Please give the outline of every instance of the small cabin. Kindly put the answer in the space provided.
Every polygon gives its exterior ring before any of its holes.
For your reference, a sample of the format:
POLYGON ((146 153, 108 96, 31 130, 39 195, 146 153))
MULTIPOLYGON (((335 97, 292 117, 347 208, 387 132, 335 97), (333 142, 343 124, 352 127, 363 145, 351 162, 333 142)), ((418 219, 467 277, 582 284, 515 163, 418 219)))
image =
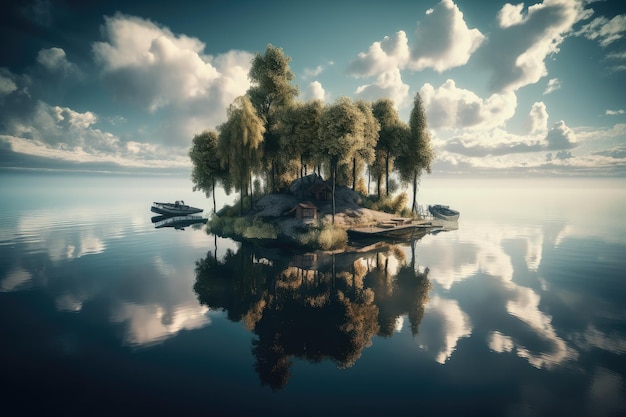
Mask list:
POLYGON ((317 220, 317 207, 309 202, 303 202, 305 203, 300 203, 291 209, 288 213, 289 214, 295 213, 295 218, 298 220, 317 220))
POLYGON ((327 184, 329 183, 324 182, 322 183, 318 183, 310 187, 307 191, 308 194, 316 200, 321 201, 332 201, 332 187, 327 184))

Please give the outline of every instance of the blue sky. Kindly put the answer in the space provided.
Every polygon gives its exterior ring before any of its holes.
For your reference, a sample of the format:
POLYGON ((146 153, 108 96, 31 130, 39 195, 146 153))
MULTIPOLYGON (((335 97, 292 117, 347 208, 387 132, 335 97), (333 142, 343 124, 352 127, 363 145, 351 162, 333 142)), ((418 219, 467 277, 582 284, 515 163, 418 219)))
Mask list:
POLYGON ((433 175, 597 175, 624 176, 626 170, 626 7, 621 1, 547 0, 536 3, 508 3, 501 1, 320 1, 307 3, 272 1, 103 1, 38 0, 12 2, 0 20, 0 167, 111 170, 146 169, 189 170, 187 153, 194 135, 223 123, 228 104, 248 89, 250 60, 256 52, 263 53, 269 43, 282 48, 291 61, 301 99, 320 98, 329 103, 342 96, 372 100, 385 96, 393 99, 403 119, 407 122, 414 95, 419 92, 424 101, 436 154, 433 175))

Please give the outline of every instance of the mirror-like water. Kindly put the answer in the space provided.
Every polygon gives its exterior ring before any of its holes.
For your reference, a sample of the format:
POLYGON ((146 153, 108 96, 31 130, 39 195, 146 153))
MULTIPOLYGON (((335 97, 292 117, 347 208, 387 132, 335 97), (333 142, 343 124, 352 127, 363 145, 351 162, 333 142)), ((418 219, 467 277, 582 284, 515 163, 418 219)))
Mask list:
POLYGON ((156 228, 149 209, 152 202, 180 200, 209 210, 213 203, 193 191, 188 179, 24 174, 4 174, 0 183, 0 327, 3 404, 22 413, 58 411, 68 415, 174 413, 178 415, 287 415, 570 415, 609 416, 625 412, 626 344, 625 280, 626 262, 625 182, 620 180, 482 180, 423 179, 419 202, 448 204, 461 212, 458 229, 354 254, 292 253, 249 246, 207 234, 203 224, 156 228))

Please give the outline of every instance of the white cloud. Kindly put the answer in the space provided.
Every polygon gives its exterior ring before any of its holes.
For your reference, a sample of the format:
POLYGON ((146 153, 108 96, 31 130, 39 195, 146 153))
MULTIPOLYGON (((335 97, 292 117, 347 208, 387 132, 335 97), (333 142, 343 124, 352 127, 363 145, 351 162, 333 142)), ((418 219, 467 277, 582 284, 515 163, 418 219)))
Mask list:
POLYGON ((522 12, 524 7, 524 3, 520 3, 516 5, 506 3, 498 13, 497 17, 498 19, 498 23, 501 28, 506 28, 517 25, 522 23, 524 19, 522 12))
POLYGON ((559 79, 557 78, 553 78, 548 81, 548 84, 543 94, 546 95, 551 93, 561 88, 561 84, 559 79))
POLYGON ((611 19, 604 17, 600 17, 596 18, 588 24, 584 26, 577 34, 582 35, 591 40, 597 40, 602 47, 606 47, 616 41, 623 38, 623 33, 626 32, 626 15, 623 14, 615 16, 611 19))
POLYGON ((505 5, 500 11, 499 16, 500 28, 494 31, 489 40, 480 50, 481 61, 492 70, 490 82, 493 91, 516 90, 527 85, 535 83, 548 74, 545 62, 547 57, 558 52, 560 44, 567 35, 571 33, 574 24, 590 15, 590 11, 583 9, 581 2, 574 0, 546 0, 542 3, 533 5, 528 7, 526 15, 522 15, 522 9, 518 6, 505 5))
POLYGON ((322 65, 318 65, 317 67, 312 69, 310 68, 305 68, 303 72, 303 78, 306 79, 316 77, 321 74, 324 70, 324 68, 322 65))
POLYGON ((315 100, 319 99, 320 100, 325 101, 326 97, 326 92, 323 87, 321 83, 317 81, 312 81, 314 82, 309 83, 306 88, 303 92, 303 97, 305 101, 311 99, 315 100))
POLYGON ((17 86, 13 80, 7 75, 9 74, 4 74, 0 69, 0 97, 6 95, 7 95, 17 90, 17 86))
POLYGON ((462 13, 452 0, 442 0, 417 25, 415 45, 412 49, 411 54, 410 68, 417 70, 432 68, 439 72, 466 64, 471 56, 478 48, 486 37, 477 29, 469 29, 465 21, 462 13))
POLYGON ((620 115, 625 114, 625 111, 623 109, 613 110, 607 109, 605 112, 606 115, 620 115))
POLYGON ((382 41, 373 43, 366 52, 361 52, 348 68, 348 73, 354 76, 361 77, 374 76, 408 68, 414 70, 422 70, 426 68, 432 68, 440 73, 446 70, 466 64, 471 56, 481 44, 485 37, 476 29, 468 29, 462 13, 452 0, 442 0, 438 5, 427 11, 424 18, 417 24, 415 42, 413 48, 409 47, 407 35, 404 31, 398 31, 394 36, 385 36, 382 41))
POLYGON ((535 102, 532 107, 527 119, 526 124, 526 131, 531 134, 541 133, 545 133, 547 130, 548 115, 547 111, 546 106, 543 102, 535 102))
POLYGON ((436 90, 432 85, 427 83, 421 88, 420 93, 425 107, 430 128, 439 129, 484 129, 502 126, 514 115, 517 104, 516 94, 511 91, 496 93, 485 99, 480 98, 476 94, 469 90, 458 88, 453 80, 449 79, 436 90))
POLYGON ((389 71, 381 73, 377 78, 375 82, 371 84, 359 86, 355 93, 362 98, 373 101, 382 97, 387 97, 394 101, 397 107, 400 108, 409 103, 409 86, 403 82, 399 69, 396 68, 389 71))
POLYGON ((67 59, 65 51, 61 48, 53 47, 55 48, 43 49, 38 52, 37 58, 37 62, 50 71, 57 71, 67 75, 78 72, 78 68, 67 59))
POLYGON ((374 42, 370 47, 367 53, 363 52, 359 53, 357 59, 350 64, 348 71, 351 75, 365 77, 372 76, 404 68, 410 60, 410 54, 407 37, 405 31, 399 31, 392 37, 387 36, 380 42, 374 42))
POLYGON ((145 19, 118 14, 113 17, 106 17, 103 31, 107 41, 93 43, 94 56, 111 88, 117 98, 137 104, 153 112, 167 107, 169 119, 165 119, 159 130, 164 133, 161 140, 173 144, 188 145, 193 135, 222 122, 225 118, 225 109, 234 99, 246 92, 250 84, 247 76, 251 64, 252 54, 240 51, 232 51, 215 57, 203 55, 205 45, 197 39, 173 34, 170 30, 145 19))
POLYGON ((574 133, 570 128, 566 126, 565 122, 561 120, 562 121, 557 122, 553 127, 548 133, 545 139, 547 143, 547 149, 552 150, 561 150, 570 149, 576 146, 576 137, 574 133))

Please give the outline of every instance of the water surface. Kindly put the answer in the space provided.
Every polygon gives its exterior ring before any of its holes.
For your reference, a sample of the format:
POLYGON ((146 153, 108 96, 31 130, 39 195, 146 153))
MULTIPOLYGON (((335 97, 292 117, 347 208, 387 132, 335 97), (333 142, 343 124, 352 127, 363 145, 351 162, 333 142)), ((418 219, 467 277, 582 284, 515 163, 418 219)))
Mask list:
POLYGON ((251 247, 207 234, 203 227, 154 229, 150 202, 180 200, 210 210, 212 201, 193 191, 187 178, 147 178, 120 176, 4 173, 0 185, 0 324, 3 403, 23 414, 54 411, 71 415, 100 414, 261 415, 532 415, 610 416, 625 413, 626 327, 624 272, 626 268, 626 223, 622 218, 626 202, 626 187, 622 180, 460 180, 423 178, 419 202, 448 204, 462 212, 457 229, 359 254, 293 254, 251 247))

